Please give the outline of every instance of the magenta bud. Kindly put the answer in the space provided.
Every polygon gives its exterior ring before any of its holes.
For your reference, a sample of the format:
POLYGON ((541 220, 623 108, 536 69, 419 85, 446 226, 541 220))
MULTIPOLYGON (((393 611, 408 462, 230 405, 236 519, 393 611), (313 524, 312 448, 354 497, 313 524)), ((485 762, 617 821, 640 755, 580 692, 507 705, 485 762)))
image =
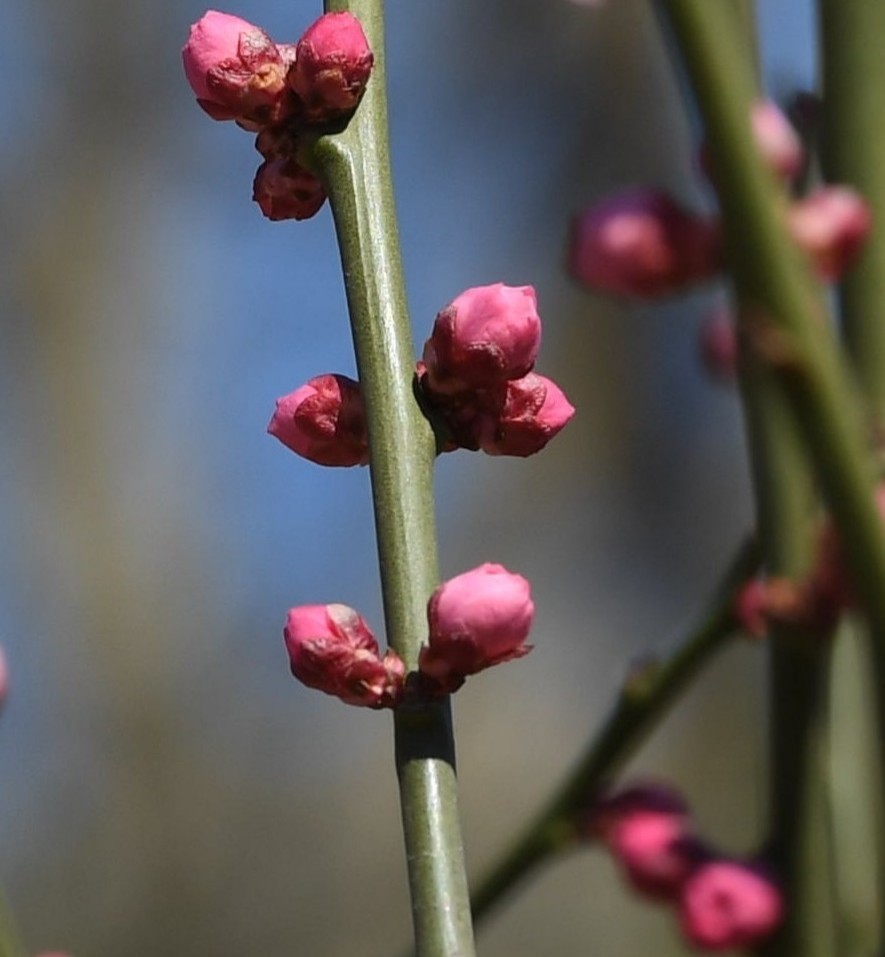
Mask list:
POLYGON ((293 392, 277 400, 275 411, 266 430, 297 454, 319 465, 348 467, 368 464, 369 451, 364 407, 359 383, 343 375, 326 374, 315 377, 293 392))
POLYGON ((288 76, 288 83, 305 105, 308 117, 312 122, 324 123, 352 112, 357 106, 365 90, 373 64, 373 55, 359 21, 349 12, 325 13, 307 29, 298 42, 295 64, 288 76))
POLYGON ((718 951, 754 946, 775 931, 783 918, 783 901, 781 892, 776 882, 759 867, 733 860, 720 859, 701 864, 683 884, 679 902, 681 927, 687 940, 701 950, 718 951))
POLYGON ((708 849, 690 829, 689 822, 684 816, 659 812, 639 811, 626 816, 612 827, 608 840, 609 849, 630 885, 640 894, 657 900, 671 900, 676 898, 685 882, 701 861, 710 856, 708 849))
POLYGON ((427 612, 429 629, 428 644, 421 649, 418 668, 422 674, 440 683, 441 687, 451 690, 460 685, 465 677, 497 664, 526 655, 532 649, 525 642, 533 620, 534 609, 528 580, 496 564, 487 563, 441 584, 429 599, 427 612))
POLYGON ((797 176, 804 164, 804 152, 802 144, 795 129, 776 103, 770 100, 760 100, 753 104, 751 112, 751 130, 760 153, 766 165, 777 175, 786 180, 791 180, 797 176))
POLYGON ((692 285, 712 278, 722 266, 721 229, 718 220, 688 212, 678 205, 664 192, 652 189, 638 189, 611 196, 573 218, 570 236, 568 268, 572 277, 588 288, 613 295, 644 299, 651 299, 677 293, 692 285))
MULTIPOLYGON (((766 166, 778 177, 786 181, 792 180, 801 172, 804 162, 804 150, 800 139, 795 129, 776 103, 765 99, 756 101, 752 106, 750 117, 751 132, 759 152, 766 166)), ((700 153, 700 167, 712 178, 707 146, 702 146, 700 153)))
POLYGON ((263 214, 272 221, 308 219, 316 214, 325 202, 326 193, 319 179, 292 159, 270 159, 261 164, 256 174, 253 185, 253 199, 259 206, 263 214))
POLYGON ((490 389, 508 380, 520 378, 532 369, 540 346, 541 324, 537 311, 535 289, 530 286, 514 287, 497 283, 468 289, 437 315, 430 338, 425 343, 423 354, 427 387, 434 393, 449 394, 474 389, 490 389))
POLYGON ((477 445, 487 454, 526 457, 539 452, 571 420, 575 410, 564 394, 552 380, 535 373, 530 374, 506 384, 504 398, 500 406, 478 418, 475 424, 477 445))
POLYGON ((376 708, 394 708, 402 697, 405 671, 404 664, 394 652, 390 651, 381 659, 375 637, 362 617, 353 609, 339 604, 303 606, 289 610, 284 633, 292 674, 305 685, 337 697, 348 704, 376 708))
POLYGON ((856 260, 872 228, 872 215, 864 199, 854 190, 845 186, 824 186, 793 204, 788 212, 789 229, 794 239, 811 257, 817 274, 826 281, 837 281, 856 260))
POLYGON ((262 29, 238 17, 216 11, 207 11, 199 21, 191 26, 188 40, 182 51, 185 74, 197 98, 198 104, 213 118, 219 120, 236 120, 245 128, 255 130, 284 118, 291 108, 291 97, 286 84, 287 65, 275 44, 262 29))

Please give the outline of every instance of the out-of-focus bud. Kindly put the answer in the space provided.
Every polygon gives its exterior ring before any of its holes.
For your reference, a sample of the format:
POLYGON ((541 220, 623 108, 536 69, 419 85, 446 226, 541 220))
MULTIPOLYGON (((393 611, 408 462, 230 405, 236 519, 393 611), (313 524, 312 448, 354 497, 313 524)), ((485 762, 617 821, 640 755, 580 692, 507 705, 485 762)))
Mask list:
POLYGON ((691 213, 676 204, 668 194, 654 189, 638 189, 611 196, 574 217, 571 228, 568 267, 572 277, 588 288, 613 295, 649 299, 670 295, 713 277, 722 266, 721 226, 716 219, 691 213))
POLYGON ((373 55, 359 21, 349 12, 325 13, 307 29, 298 42, 295 64, 287 80, 306 107, 308 120, 317 123, 327 122, 353 111, 362 97, 373 66, 373 55))
POLYGON ((667 785, 649 783, 636 785, 601 799, 590 813, 588 821, 589 833, 600 838, 606 845, 631 885, 641 894, 657 899, 672 899, 676 897, 683 883, 699 862, 709 856, 709 852, 692 830, 688 806, 681 794, 667 785))
POLYGON ((679 903, 681 927, 687 940, 703 951, 719 951, 752 946, 769 936, 780 924, 783 914, 782 894, 774 880, 760 869, 738 861, 720 859, 701 864, 683 884, 679 903))
POLYGON ((571 420, 575 410, 564 394, 552 380, 535 373, 530 373, 524 377, 507 383, 502 388, 503 400, 479 416, 473 423, 474 435, 479 448, 488 454, 524 457, 537 453, 571 420))
POLYGON ((438 394, 450 394, 472 389, 491 389, 503 382, 523 377, 532 369, 540 346, 541 322, 538 315, 535 291, 531 286, 514 287, 497 283, 466 290, 437 315, 430 338, 425 343, 423 354, 427 388, 438 394))
POLYGON ((738 346, 737 331, 733 315, 726 308, 720 308, 709 315, 701 325, 698 336, 698 348, 702 364, 712 378, 723 383, 733 383, 737 374, 738 358, 738 346))
MULTIPOLYGON (((765 165, 778 177, 787 181, 791 180, 797 176, 804 164, 804 151, 798 134, 777 104, 769 100, 758 100, 752 105, 750 117, 751 132, 765 165)), ((702 146, 700 153, 700 166, 709 177, 713 179, 707 146, 702 146)))
POLYGON ((437 682, 442 690, 453 690, 460 685, 465 677, 497 664, 526 655, 532 649, 525 642, 533 620, 534 609, 528 580, 496 564, 487 563, 445 582, 437 588, 428 603, 429 638, 419 655, 419 669, 422 674, 437 682))
POLYGON ((268 426, 268 432, 297 454, 320 465, 349 467, 368 464, 369 453, 364 406, 359 384, 346 376, 335 374, 326 374, 315 377, 293 392, 277 400, 275 411, 268 426))
POLYGON ((348 704, 376 708, 395 707, 402 698, 405 672, 404 664, 394 652, 390 651, 381 659, 377 642, 367 624, 354 609, 339 604, 297 607, 289 611, 284 633, 292 674, 305 685, 337 697, 348 704))
POLYGON ((751 112, 751 129, 759 150, 766 165, 776 174, 786 180, 792 179, 801 171, 804 161, 804 153, 801 141, 794 128, 775 102, 768 100, 761 100, 754 103, 751 112))
POLYGON ((854 190, 845 186, 824 186, 793 204, 788 211, 788 225, 795 240, 811 257, 817 274, 826 281, 837 281, 856 260, 872 227, 872 216, 866 201, 854 190))
POLYGON ((262 29, 238 17, 210 10, 196 23, 191 26, 189 37, 182 51, 185 74, 197 98, 198 104, 213 118, 219 120, 236 120, 247 129, 257 130, 264 126, 281 120, 291 109, 292 99, 286 84, 287 64, 276 45, 262 29))
POLYGON ((308 219, 317 213, 326 199, 326 193, 319 179, 292 159, 268 159, 257 170, 253 185, 253 199, 259 206, 263 214, 272 221, 308 219))

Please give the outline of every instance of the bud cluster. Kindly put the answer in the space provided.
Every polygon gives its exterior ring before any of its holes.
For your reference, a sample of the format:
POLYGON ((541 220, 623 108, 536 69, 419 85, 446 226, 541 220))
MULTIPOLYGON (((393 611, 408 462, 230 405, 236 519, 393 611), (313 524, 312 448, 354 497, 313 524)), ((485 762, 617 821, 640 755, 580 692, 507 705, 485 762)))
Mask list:
MULTIPOLYGON (((483 451, 492 455, 528 456, 541 450, 567 424, 575 410, 556 383, 532 371, 540 344, 541 326, 533 287, 512 287, 500 283, 467 289, 438 315, 416 371, 424 402, 446 433, 440 444, 443 452, 461 448, 483 451)), ((330 374, 318 376, 279 400, 267 430, 296 453, 316 463, 329 466, 366 465, 369 455, 365 410, 359 384, 346 376, 330 374)))
MULTIPOLYGON (((682 207, 666 192, 652 188, 639 188, 613 195, 579 213, 572 222, 567 263, 572 277, 589 289, 613 295, 647 300, 682 293, 694 285, 716 278, 725 266, 722 227, 718 217, 692 212, 682 207)), ((795 242, 809 257, 817 275, 827 282, 837 281, 856 260, 873 225, 868 205, 855 191, 846 186, 823 185, 806 196, 785 205, 785 223, 795 242)), ((787 185, 796 179, 805 165, 802 144, 788 121, 772 101, 758 101, 752 109, 750 127, 761 155, 772 173, 787 185)), ((701 166, 715 182, 705 149, 701 151, 701 166)))
POLYGON ((428 405, 444 423, 449 436, 442 446, 445 451, 461 448, 483 451, 492 455, 528 456, 541 450, 569 422, 575 410, 557 384, 532 371, 540 347, 541 325, 533 286, 513 287, 498 283, 466 290, 438 314, 417 367, 418 380, 428 405))
POLYGON ((215 120, 233 120, 243 129, 257 134, 256 147, 264 159, 255 177, 252 197, 270 220, 305 219, 314 215, 323 204, 326 194, 320 182, 299 160, 300 141, 346 121, 358 105, 373 67, 373 55, 358 20, 347 12, 325 14, 315 21, 295 44, 276 44, 264 30, 236 16, 209 10, 192 28, 182 52, 185 73, 201 107, 215 120))
POLYGON ((761 862, 741 860, 721 854, 696 833, 687 802, 678 792, 663 784, 637 784, 601 799, 593 808, 588 821, 589 834, 602 841, 612 855, 630 886, 645 897, 675 906, 685 940, 703 951, 717 951, 754 946, 775 931, 783 917, 782 891, 761 862))
POLYGON ((427 604, 428 639, 419 656, 418 670, 408 681, 403 660, 391 649, 381 656, 377 640, 366 622, 355 610, 343 605, 303 606, 289 610, 284 635, 292 674, 306 686, 328 693, 349 704, 374 708, 396 708, 409 694, 429 699, 456 691, 467 677, 497 664, 526 655, 532 648, 525 643, 535 614, 528 581, 497 564, 485 564, 439 585, 427 604))

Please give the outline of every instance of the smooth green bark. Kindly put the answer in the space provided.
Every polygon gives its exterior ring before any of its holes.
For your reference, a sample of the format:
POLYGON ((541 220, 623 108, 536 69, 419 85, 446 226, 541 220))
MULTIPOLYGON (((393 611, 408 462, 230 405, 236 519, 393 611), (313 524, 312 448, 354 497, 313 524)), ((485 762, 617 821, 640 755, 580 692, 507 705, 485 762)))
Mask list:
MULTIPOLYGON (((413 670, 426 630, 426 602, 438 580, 432 482, 435 443, 432 430, 418 407, 413 391, 414 359, 401 264, 389 160, 383 38, 383 5, 380 0, 339 0, 325 3, 327 11, 349 11, 360 20, 375 55, 375 66, 363 101, 344 132, 319 138, 308 158, 327 186, 338 236, 359 375, 367 413, 375 521, 388 642, 413 670)), ((394 714, 396 754, 417 957, 473 957, 474 946, 458 814, 453 734, 448 700, 401 708, 394 714)))

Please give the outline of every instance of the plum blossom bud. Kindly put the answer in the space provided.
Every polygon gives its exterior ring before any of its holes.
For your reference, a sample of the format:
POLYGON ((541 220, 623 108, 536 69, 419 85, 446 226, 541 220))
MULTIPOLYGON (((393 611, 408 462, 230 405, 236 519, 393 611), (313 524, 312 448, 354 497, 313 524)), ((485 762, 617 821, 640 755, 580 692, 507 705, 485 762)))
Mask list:
POLYGON ((428 603, 429 641, 420 651, 419 670, 423 675, 438 682, 442 689, 451 690, 459 686, 465 677, 497 664, 527 655, 532 647, 525 643, 533 619, 534 605, 530 596, 530 586, 527 580, 497 564, 486 563, 444 583, 435 590, 428 603))
POLYGON ((197 102, 214 120, 238 120, 245 128, 256 130, 285 118, 294 103, 286 85, 287 62, 269 36, 260 28, 238 17, 210 10, 196 23, 191 26, 189 37, 182 51, 185 74, 197 98, 197 102))
POLYGON ((290 85, 306 106, 308 118, 313 122, 325 122, 353 111, 362 97, 373 66, 373 55, 359 21, 349 12, 325 13, 307 29, 298 42, 296 60, 288 79, 290 85))
MULTIPOLYGON (((750 128, 758 150, 766 166, 781 179, 788 181, 796 177, 801 170, 804 162, 804 151, 798 134, 777 104, 770 100, 758 100, 752 105, 750 117, 750 128)), ((700 165, 704 172, 712 179, 712 173, 708 150, 705 144, 700 151, 700 165)))
POLYGON ((791 180, 801 171, 804 161, 804 153, 801 141, 794 128, 775 102, 768 100, 759 100, 753 106, 751 112, 751 129, 758 148, 766 165, 776 174, 786 180, 791 180))
POLYGON ((738 861, 721 859, 701 864, 683 885, 679 903, 681 928, 688 941, 701 950, 715 951, 749 947, 769 936, 779 925, 783 916, 783 901, 781 891, 773 879, 758 868, 738 861))
POLYGON ((681 794, 666 785, 640 783, 599 801, 592 811, 589 820, 590 831, 604 842, 633 888, 646 896, 658 899, 674 899, 690 873, 709 853, 691 828, 688 806, 681 794))
POLYGON ((540 451, 571 420, 575 410, 564 394, 552 380, 535 373, 530 373, 520 379, 508 382, 503 388, 504 394, 503 401, 489 412, 480 415, 474 424, 477 445, 487 454, 526 457, 540 451))
POLYGON ((837 281, 856 260, 872 228, 872 216, 868 205, 855 190, 844 186, 824 186, 793 204, 788 212, 788 225, 794 239, 811 257, 818 275, 826 281, 837 281))
POLYGON ((263 214, 272 221, 308 219, 317 213, 326 199, 326 193, 319 179, 292 159, 270 159, 262 163, 256 174, 253 185, 253 199, 259 206, 263 214))
POLYGON ((721 230, 718 220, 688 212, 674 202, 668 194, 654 189, 637 189, 612 196, 588 208, 573 219, 571 228, 568 267, 572 277, 588 288, 615 295, 644 299, 652 299, 680 292, 690 285, 710 279, 722 266, 721 230))
POLYGON ((425 343, 423 354, 427 388, 439 394, 449 394, 472 389, 489 389, 505 381, 522 377, 532 369, 540 347, 541 323, 537 310, 535 289, 530 286, 514 287, 498 283, 467 289, 437 315, 430 338, 425 343))
POLYGON ((405 671, 404 663, 390 650, 381 659, 377 642, 367 624, 354 609, 338 604, 294 607, 288 613, 284 634, 292 674, 305 685, 337 697, 348 704, 376 708, 395 707, 402 697, 405 671))
POLYGON ((359 384, 346 376, 335 374, 327 374, 315 377, 293 392, 277 400, 275 411, 266 430, 297 454, 320 465, 345 467, 368 464, 369 456, 365 412, 359 384))

